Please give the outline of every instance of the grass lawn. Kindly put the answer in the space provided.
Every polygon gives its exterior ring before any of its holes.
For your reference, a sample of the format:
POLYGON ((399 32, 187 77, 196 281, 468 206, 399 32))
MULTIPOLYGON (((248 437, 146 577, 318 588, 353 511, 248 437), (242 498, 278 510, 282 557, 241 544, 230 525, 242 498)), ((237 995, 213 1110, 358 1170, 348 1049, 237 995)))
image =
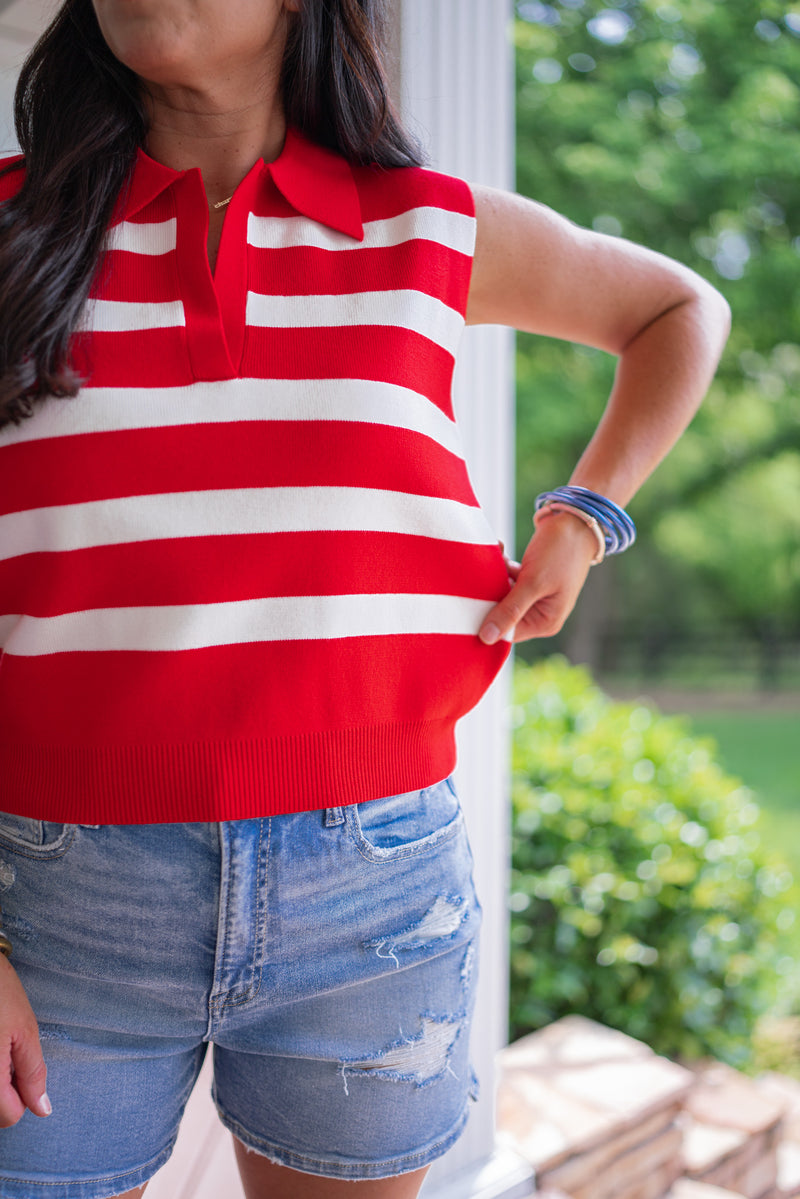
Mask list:
POLYGON ((800 711, 788 712, 729 711, 712 713, 692 713, 691 720, 696 733, 713 736, 718 743, 720 761, 727 771, 738 776, 758 794, 766 813, 789 820, 787 827, 797 831, 797 849, 800 854, 800 711))
MULTIPOLYGON (((761 835, 765 848, 783 855, 795 876, 795 885, 789 899, 796 897, 800 901, 800 711, 737 711, 691 713, 692 728, 697 734, 713 736, 719 747, 718 761, 730 773, 738 777, 755 792, 761 809, 761 835)), ((800 956, 800 912, 790 933, 793 951, 800 956)))

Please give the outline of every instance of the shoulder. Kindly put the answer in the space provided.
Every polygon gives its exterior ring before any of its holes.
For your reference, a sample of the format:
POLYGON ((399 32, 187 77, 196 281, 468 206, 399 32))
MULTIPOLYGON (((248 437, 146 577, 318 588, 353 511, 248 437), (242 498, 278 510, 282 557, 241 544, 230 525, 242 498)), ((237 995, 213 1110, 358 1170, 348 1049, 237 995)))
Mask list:
POLYGON ((407 167, 385 168, 373 166, 354 166, 352 170, 362 207, 364 221, 400 215, 404 212, 423 207, 437 208, 451 213, 456 217, 474 218, 475 208, 471 188, 464 180, 421 167, 407 167))
POLYGON ((0 156, 0 204, 12 198, 20 191, 25 178, 24 157, 20 154, 0 156))

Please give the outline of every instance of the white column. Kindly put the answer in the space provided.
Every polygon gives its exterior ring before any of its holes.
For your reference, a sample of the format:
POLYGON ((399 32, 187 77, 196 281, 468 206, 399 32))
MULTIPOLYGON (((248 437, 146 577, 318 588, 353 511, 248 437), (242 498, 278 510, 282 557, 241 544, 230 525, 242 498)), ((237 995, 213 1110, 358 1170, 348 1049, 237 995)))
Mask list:
MULTIPOLYGON (((513 62, 508 30, 512 14, 511 0, 402 0, 395 35, 397 84, 403 116, 412 130, 420 136, 434 168, 478 183, 513 188, 513 62)), ((494 1056, 507 1039, 507 975, 508 919, 506 902, 508 859, 508 736, 506 724, 509 674, 506 670, 479 707, 461 724, 458 781, 473 844, 478 889, 484 909, 480 988, 472 1041, 473 1060, 483 1089, 461 1142, 431 1171, 423 1192, 429 1199, 486 1199, 531 1194, 530 1170, 523 1163, 494 1152, 494 1056)), ((513 491, 513 340, 510 331, 496 327, 467 329, 460 351, 454 394, 474 487, 498 535, 508 546, 512 545, 513 491)))

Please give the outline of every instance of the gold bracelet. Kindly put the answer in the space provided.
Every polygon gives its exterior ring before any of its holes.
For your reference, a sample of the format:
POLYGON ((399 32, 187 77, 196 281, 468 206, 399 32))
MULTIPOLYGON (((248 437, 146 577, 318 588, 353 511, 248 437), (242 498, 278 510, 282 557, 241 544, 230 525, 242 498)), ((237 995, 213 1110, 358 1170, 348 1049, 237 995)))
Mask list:
POLYGON ((566 512, 580 519, 594 534, 597 544, 597 552, 590 565, 598 565, 604 560, 606 548, 604 535, 597 520, 589 514, 578 508, 564 503, 550 501, 540 507, 534 514, 533 521, 534 527, 538 526, 539 521, 552 514, 560 512, 566 512))

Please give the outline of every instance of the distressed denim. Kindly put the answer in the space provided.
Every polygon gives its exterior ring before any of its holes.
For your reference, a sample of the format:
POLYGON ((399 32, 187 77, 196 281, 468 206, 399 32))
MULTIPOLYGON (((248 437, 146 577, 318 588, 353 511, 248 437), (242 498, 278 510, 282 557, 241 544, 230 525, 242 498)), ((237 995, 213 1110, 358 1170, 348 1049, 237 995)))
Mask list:
POLYGON ((39 1019, 54 1115, 43 1121, 27 1112, 15 1127, 0 1130, 0 1195, 5 1199, 101 1199, 143 1184, 167 1159, 209 1043, 213 1044, 214 1098, 222 1122, 247 1146, 279 1163, 309 1173, 348 1179, 382 1178, 423 1167, 447 1150, 462 1131, 476 1086, 468 1050, 480 916, 463 818, 452 784, 449 780, 417 792, 345 807, 219 824, 88 826, 53 824, 0 814, 0 898, 17 968, 39 1019))

